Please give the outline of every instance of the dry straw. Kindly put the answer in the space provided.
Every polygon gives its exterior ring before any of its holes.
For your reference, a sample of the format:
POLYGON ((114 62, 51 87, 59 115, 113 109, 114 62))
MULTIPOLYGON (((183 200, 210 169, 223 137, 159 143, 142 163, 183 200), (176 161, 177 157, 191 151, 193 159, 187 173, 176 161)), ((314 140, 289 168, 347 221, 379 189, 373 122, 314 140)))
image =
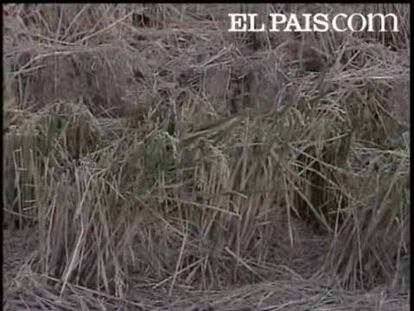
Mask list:
MULTIPOLYGON (((5 172, 4 220, 6 229, 5 244, 15 245, 20 259, 10 265, 23 268, 8 275, 4 309, 97 310, 194 310, 204 304, 206 310, 347 310, 401 310, 409 307, 405 275, 409 256, 409 155, 408 88, 409 70, 409 11, 407 5, 278 5, 58 4, 9 4, 4 6, 5 172), (308 10, 351 10, 391 12, 399 15, 402 30, 397 34, 310 33, 300 37, 290 34, 228 34, 225 19, 229 11, 300 12, 308 10), (20 240, 17 227, 30 233, 33 252, 24 255, 20 240)), ((13 258, 9 247, 4 258, 13 258)))

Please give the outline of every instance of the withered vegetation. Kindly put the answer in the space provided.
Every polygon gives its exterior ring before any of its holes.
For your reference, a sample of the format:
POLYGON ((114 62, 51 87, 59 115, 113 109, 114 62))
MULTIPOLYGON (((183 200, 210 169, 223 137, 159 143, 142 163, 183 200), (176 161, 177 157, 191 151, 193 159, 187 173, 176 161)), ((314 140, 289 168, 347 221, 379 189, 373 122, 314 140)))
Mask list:
POLYGON ((304 310, 408 310, 409 240, 409 6, 397 4, 376 5, 292 4, 269 5, 223 4, 8 4, 3 6, 4 215, 4 306, 6 310, 304 310), (228 33, 228 12, 316 12, 328 10, 393 13, 399 15, 399 33, 228 33))

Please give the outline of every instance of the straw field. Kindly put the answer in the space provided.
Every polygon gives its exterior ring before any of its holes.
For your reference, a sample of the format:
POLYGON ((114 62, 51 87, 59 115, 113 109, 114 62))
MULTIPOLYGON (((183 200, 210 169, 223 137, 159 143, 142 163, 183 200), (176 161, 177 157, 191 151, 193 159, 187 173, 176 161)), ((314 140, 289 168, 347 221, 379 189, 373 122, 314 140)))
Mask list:
POLYGON ((409 125, 410 18, 408 5, 396 4, 278 4, 3 4, 3 143, 4 147, 3 234, 3 305, 6 310, 320 310, 408 310, 410 241, 409 236, 409 125), (272 12, 354 12, 395 13, 399 19, 399 32, 230 33, 227 13, 252 12, 265 16, 272 12))

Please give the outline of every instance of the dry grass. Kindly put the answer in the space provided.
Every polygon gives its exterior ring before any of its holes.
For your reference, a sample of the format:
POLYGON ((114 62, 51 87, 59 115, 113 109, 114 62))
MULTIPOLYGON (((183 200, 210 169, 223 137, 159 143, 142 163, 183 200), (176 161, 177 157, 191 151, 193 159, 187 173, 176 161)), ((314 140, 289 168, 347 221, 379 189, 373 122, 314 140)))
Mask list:
MULTIPOLYGON (((11 311, 28 305, 51 310, 193 310, 203 302, 212 310, 306 310, 311 306, 320 310, 408 310, 407 276, 409 253, 409 85, 409 22, 408 5, 360 5, 354 10, 398 13, 402 31, 392 36, 343 33, 308 34, 299 38, 292 34, 231 34, 226 31, 227 12, 245 10, 268 12, 280 9, 272 5, 169 5, 77 5, 10 5, 4 5, 4 29, 5 176, 4 223, 11 238, 17 228, 31 231, 33 252, 17 276, 12 276, 4 303, 11 311)), ((351 10, 350 5, 280 6, 285 10, 351 10)))
MULTIPOLYGON (((408 293, 392 291, 382 288, 362 293, 345 291, 341 288, 330 288, 301 278, 284 275, 290 279, 249 285, 224 291, 208 291, 176 294, 173 299, 166 299, 165 294, 151 290, 141 289, 134 293, 134 300, 128 300, 74 285, 67 286, 64 296, 60 295, 57 286, 48 285, 42 277, 32 272, 28 275, 22 275, 15 281, 19 285, 8 293, 5 310, 13 310, 17 308, 35 310, 32 308, 59 310, 145 310, 183 310, 188 311, 227 310, 231 311, 250 310, 307 310, 311 309, 322 310, 382 310, 392 311, 409 310, 408 293)), ((52 281, 54 285, 59 283, 52 281)))

